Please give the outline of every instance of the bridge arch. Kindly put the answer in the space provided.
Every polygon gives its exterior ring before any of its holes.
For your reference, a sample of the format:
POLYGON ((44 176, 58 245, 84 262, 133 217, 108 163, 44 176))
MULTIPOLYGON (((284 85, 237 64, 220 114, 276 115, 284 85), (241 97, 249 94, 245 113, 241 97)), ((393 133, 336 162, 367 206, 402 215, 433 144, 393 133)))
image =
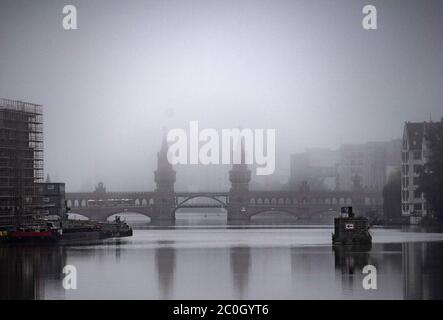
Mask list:
POLYGON ((85 215, 84 215, 80 213, 73 212, 69 212, 68 215, 69 219, 78 220, 89 220, 90 218, 85 215))
POLYGON ((128 216, 138 216, 143 217, 143 220, 147 220, 142 222, 145 223, 146 223, 151 221, 152 219, 149 215, 142 211, 138 211, 137 209, 133 209, 135 210, 116 212, 114 213, 106 216, 105 219, 105 220, 109 221, 109 220, 113 221, 112 217, 115 216, 115 217, 118 216, 122 217, 123 219, 127 221, 128 216))
MULTIPOLYGON (((214 196, 212 196, 201 194, 202 195, 198 194, 199 195, 194 195, 186 197, 185 198, 185 199, 179 202, 176 206, 173 211, 174 213, 175 214, 178 209, 185 207, 185 204, 190 201, 194 199, 201 198, 211 199, 220 204, 220 208, 225 208, 227 205, 227 203, 221 200, 214 196)), ((204 205, 201 206, 204 207, 204 205)))
POLYGON ((108 220, 111 217, 115 215, 122 215, 135 213, 149 218, 152 219, 151 215, 147 212, 141 209, 135 208, 123 209, 125 208, 116 208, 113 210, 111 210, 108 212, 103 217, 104 220, 108 220))
POLYGON ((249 217, 250 219, 257 216, 258 215, 266 213, 284 213, 290 215, 290 216, 298 218, 299 213, 297 209, 284 208, 280 208, 276 207, 278 208, 263 208, 253 212, 249 214, 249 217))

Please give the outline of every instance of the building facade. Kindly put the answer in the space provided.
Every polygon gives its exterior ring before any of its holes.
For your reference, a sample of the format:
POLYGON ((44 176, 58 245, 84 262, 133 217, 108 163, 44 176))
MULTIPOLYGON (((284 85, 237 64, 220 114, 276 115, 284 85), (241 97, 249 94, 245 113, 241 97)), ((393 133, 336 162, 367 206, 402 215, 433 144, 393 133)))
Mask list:
POLYGON ((298 189, 306 181, 312 190, 331 190, 335 189, 336 181, 336 166, 338 162, 338 151, 334 150, 319 148, 311 148, 304 152, 291 155, 290 162, 290 170, 289 189, 298 189))
POLYGON ((26 223, 39 213, 40 200, 36 184, 43 181, 43 121, 42 106, 15 100, 0 99, 0 228, 9 228, 26 223))
POLYGON ((355 181, 359 181, 363 188, 371 189, 381 191, 386 183, 390 173, 399 169, 401 162, 401 139, 396 139, 391 141, 381 142, 369 142, 362 144, 346 144, 341 146, 339 152, 339 161, 337 165, 337 190, 344 191, 348 191, 354 188, 355 181))
POLYGON ((61 218, 66 218, 66 208, 65 187, 65 183, 44 182, 44 183, 37 183, 38 193, 41 199, 41 214, 46 215, 54 216, 58 216, 61 218))
POLYGON ((406 122, 404 127, 402 145, 402 163, 401 174, 402 188, 401 192, 402 198, 402 215, 405 216, 410 217, 410 222, 414 224, 418 223, 422 218, 428 215, 428 207, 423 193, 418 191, 418 180, 419 174, 427 160, 429 153, 428 144, 426 138, 426 132, 433 123, 431 122, 406 122))
POLYGON ((309 149, 305 152, 291 155, 291 174, 289 182, 290 188, 295 189, 299 187, 303 181, 306 181, 312 190, 326 190, 351 191, 357 188, 371 189, 377 191, 381 191, 386 183, 390 174, 400 169, 401 163, 401 139, 379 142, 369 142, 361 144, 342 144, 338 150, 320 149, 309 149))

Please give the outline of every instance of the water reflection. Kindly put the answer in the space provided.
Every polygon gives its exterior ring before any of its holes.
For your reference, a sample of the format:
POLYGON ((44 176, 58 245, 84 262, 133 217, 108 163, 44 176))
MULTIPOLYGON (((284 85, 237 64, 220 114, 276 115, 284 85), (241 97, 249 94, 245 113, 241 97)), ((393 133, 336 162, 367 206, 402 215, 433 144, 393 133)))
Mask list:
POLYGON ((352 291, 355 297, 359 298, 359 291, 355 289, 363 286, 360 285, 363 278, 362 269, 367 265, 373 265, 377 268, 378 282, 378 288, 386 297, 399 289, 402 299, 443 299, 443 243, 439 242, 408 242, 406 243, 395 243, 377 244, 371 249, 362 247, 358 248, 334 247, 335 266, 336 270, 340 276, 344 290, 352 291))
POLYGON ((403 286, 405 299, 443 299, 443 243, 423 243, 404 243, 402 246, 402 254, 403 260, 402 262, 404 278, 404 284, 403 286))
MULTIPOLYGON (((443 299, 443 242, 398 242, 374 243, 372 248, 351 248, 337 247, 333 249, 327 244, 310 245, 305 243, 331 238, 329 230, 315 229, 285 229, 259 228, 234 229, 230 228, 212 229, 161 229, 137 230, 133 238, 119 239, 99 244, 65 247, 0 247, 0 299, 317 299, 443 299), (68 263, 78 268, 78 289, 66 291, 62 289, 62 269, 68 263), (365 290, 362 285, 364 266, 369 264, 377 267, 377 290, 365 290)), ((379 231, 375 238, 413 237, 402 232, 395 233, 391 230, 379 231)))
POLYGON ((249 275, 251 262, 251 249, 248 247, 233 247, 229 249, 230 255, 230 263, 233 285, 236 296, 232 299, 245 299, 247 296, 249 275))
POLYGON ((47 292, 57 292, 56 295, 63 295, 62 291, 61 280, 63 276, 62 270, 66 263, 66 253, 63 247, 0 247, 0 299, 44 299, 47 292))
POLYGON ((334 246, 333 248, 335 260, 335 267, 339 274, 340 274, 343 287, 346 290, 351 290, 354 286, 354 279, 356 279, 355 275, 361 275, 364 267, 369 264, 369 253, 371 249, 371 246, 334 246))
POLYGON ((117 263, 120 262, 121 258, 122 245, 124 242, 123 243, 122 239, 118 238, 119 239, 115 239, 114 243, 115 249, 115 260, 117 263))
POLYGON ((159 299, 173 299, 174 276, 176 260, 176 256, 175 249, 173 246, 173 242, 157 242, 161 246, 155 249, 155 254, 156 268, 158 276, 159 294, 159 299))

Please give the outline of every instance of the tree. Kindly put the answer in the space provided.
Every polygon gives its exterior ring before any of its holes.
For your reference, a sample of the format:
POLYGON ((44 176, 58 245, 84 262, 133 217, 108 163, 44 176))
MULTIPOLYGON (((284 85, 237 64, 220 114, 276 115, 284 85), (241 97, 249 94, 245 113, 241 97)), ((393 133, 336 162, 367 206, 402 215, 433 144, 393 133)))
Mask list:
POLYGON ((396 218, 401 217, 401 174, 400 170, 393 172, 388 178, 388 183, 384 186, 383 191, 383 210, 385 215, 389 218, 396 218))
POLYGON ((430 151, 426 162, 419 174, 418 184, 419 186, 418 191, 423 192, 429 209, 434 213, 434 216, 440 220, 443 220, 443 118, 442 121, 436 123, 432 123, 427 130, 425 137, 430 151))

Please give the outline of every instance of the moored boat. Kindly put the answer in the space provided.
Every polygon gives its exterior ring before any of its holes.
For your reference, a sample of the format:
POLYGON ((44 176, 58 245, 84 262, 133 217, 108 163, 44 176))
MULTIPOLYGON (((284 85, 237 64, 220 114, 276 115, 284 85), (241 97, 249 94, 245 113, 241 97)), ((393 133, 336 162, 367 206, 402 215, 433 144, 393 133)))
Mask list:
POLYGON ((108 222, 80 221, 65 220, 61 221, 37 221, 30 225, 19 227, 14 230, 6 231, 2 238, 2 242, 11 243, 43 243, 66 244, 117 237, 123 237, 132 236, 132 228, 123 222, 119 218, 113 223, 108 222))
POLYGON ((372 242, 372 237, 369 231, 369 220, 364 217, 355 217, 351 207, 342 207, 341 210, 341 217, 335 218, 334 221, 334 232, 332 236, 332 241, 333 245, 370 245, 372 242))

